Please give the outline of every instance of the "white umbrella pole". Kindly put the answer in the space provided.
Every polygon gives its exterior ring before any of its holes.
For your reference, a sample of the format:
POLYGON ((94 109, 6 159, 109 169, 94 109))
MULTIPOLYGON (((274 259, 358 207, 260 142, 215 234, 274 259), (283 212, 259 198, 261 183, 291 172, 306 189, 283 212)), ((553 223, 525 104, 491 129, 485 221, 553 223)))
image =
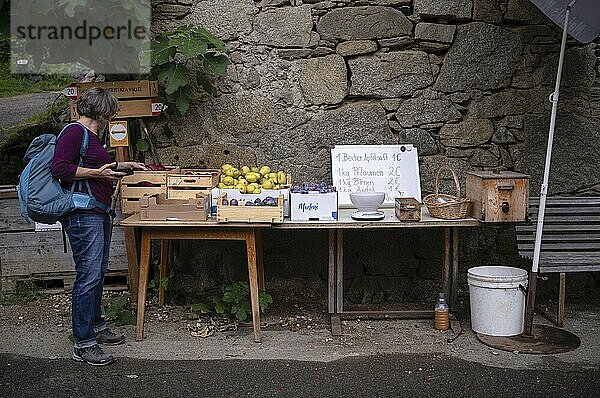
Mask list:
POLYGON ((557 74, 554 91, 550 96, 552 107, 548 138, 543 179, 541 187, 534 250, 533 260, 529 283, 523 336, 532 336, 533 316, 534 311, 538 269, 539 265, 545 209, 551 161, 554 132, 555 128, 559 94, 566 43, 569 18, 570 11, 577 0, 572 0, 568 5, 566 9, 564 22, 557 74))

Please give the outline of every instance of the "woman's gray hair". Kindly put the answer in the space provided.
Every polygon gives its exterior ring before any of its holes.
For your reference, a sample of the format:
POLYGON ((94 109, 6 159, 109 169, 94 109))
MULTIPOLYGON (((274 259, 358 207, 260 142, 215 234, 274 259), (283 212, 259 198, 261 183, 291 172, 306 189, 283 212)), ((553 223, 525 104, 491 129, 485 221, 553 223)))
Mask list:
POLYGON ((118 99, 109 91, 99 87, 93 87, 85 92, 82 96, 78 98, 77 105, 77 111, 80 116, 85 116, 95 120, 103 120, 108 121, 115 115, 118 109, 118 99))

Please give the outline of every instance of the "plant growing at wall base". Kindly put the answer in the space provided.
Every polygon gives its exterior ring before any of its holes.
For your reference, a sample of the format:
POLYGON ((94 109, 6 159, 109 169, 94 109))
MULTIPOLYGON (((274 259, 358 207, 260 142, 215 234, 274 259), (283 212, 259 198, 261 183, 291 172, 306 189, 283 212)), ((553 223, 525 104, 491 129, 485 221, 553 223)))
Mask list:
POLYGON ((136 317, 133 311, 128 307, 130 297, 129 293, 124 295, 115 297, 111 299, 104 308, 104 312, 106 317, 114 321, 116 325, 136 325, 136 317))
POLYGON ((212 75, 225 76, 230 62, 225 54, 226 50, 224 42, 219 39, 202 27, 190 25, 184 25, 172 31, 162 33, 154 39, 152 47, 152 55, 153 73, 164 88, 167 103, 174 104, 179 114, 183 115, 187 112, 190 102, 194 99, 195 95, 189 80, 191 73, 190 66, 196 62, 200 62, 200 72, 196 78, 198 85, 211 95, 216 96, 217 90, 209 78, 212 75))
MULTIPOLYGON (((219 314, 228 313, 235 316, 240 321, 245 321, 248 319, 251 312, 251 306, 249 288, 248 283, 242 282, 236 282, 223 286, 223 296, 214 296, 211 298, 214 305, 215 312, 219 314)), ((274 303, 271 295, 261 290, 259 293, 259 304, 260 310, 263 314, 270 303, 274 303)))

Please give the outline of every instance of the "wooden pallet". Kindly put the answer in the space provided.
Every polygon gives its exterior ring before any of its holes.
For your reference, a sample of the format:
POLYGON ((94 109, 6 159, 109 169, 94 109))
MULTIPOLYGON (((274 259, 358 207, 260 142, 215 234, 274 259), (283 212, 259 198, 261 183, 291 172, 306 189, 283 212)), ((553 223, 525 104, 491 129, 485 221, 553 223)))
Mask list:
MULTIPOLYGON (((73 271, 71 272, 36 274, 25 276, 10 276, 1 278, 1 289, 3 293, 10 293, 15 291, 19 283, 24 282, 34 283, 40 290, 46 293, 55 293, 72 291, 73 285, 77 274, 73 271)), ((127 290, 128 286, 127 271, 116 271, 108 270, 105 276, 104 290, 115 291, 120 291, 127 290)))

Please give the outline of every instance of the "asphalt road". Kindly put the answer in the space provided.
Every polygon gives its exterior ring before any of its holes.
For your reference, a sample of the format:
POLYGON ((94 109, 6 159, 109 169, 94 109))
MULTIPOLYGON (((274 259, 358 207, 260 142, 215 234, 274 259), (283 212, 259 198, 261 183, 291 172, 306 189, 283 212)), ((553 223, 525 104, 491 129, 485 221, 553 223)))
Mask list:
POLYGON ((571 369, 531 369, 525 370, 494 368, 445 356, 414 355, 354 357, 327 363, 284 360, 239 360, 155 361, 120 358, 112 365, 105 367, 95 367, 65 359, 54 360, 32 358, 0 353, 0 397, 229 397, 443 397, 597 397, 600 386, 600 371, 577 368, 571 369))
POLYGON ((0 98, 0 128, 6 128, 14 125, 28 118, 44 112, 52 103, 56 97, 61 93, 57 92, 48 92, 46 93, 27 94, 14 97, 0 98))

